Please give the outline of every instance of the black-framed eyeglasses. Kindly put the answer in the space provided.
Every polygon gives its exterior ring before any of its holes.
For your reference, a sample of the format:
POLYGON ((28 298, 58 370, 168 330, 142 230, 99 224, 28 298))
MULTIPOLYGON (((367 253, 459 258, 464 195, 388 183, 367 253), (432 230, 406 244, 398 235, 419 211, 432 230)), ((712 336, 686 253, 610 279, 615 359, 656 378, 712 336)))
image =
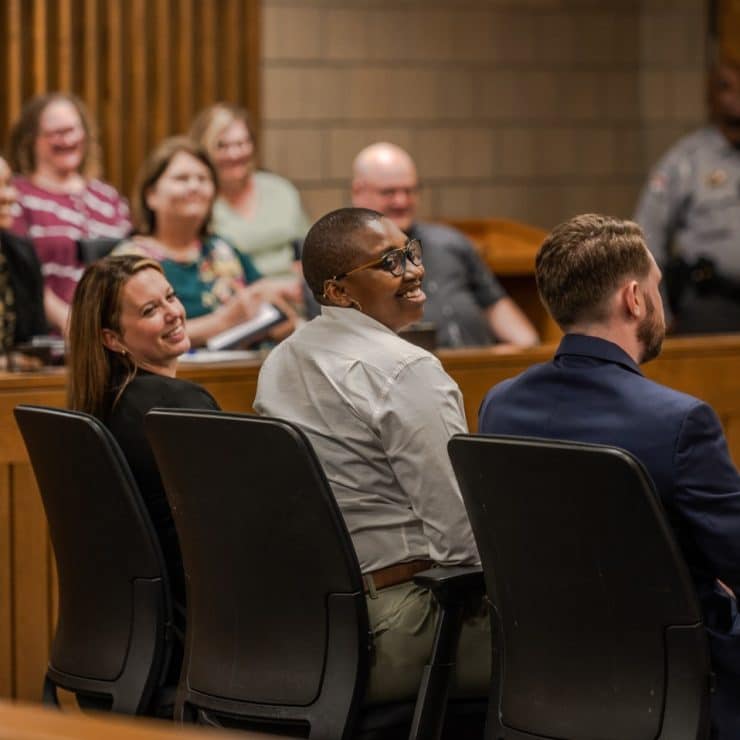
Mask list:
POLYGON ((378 268, 387 272, 396 277, 403 275, 406 269, 407 259, 417 266, 422 265, 422 245, 419 239, 412 239, 402 248, 398 248, 390 251, 378 258, 372 261, 359 266, 348 271, 334 276, 330 279, 337 281, 359 271, 370 268, 378 268))

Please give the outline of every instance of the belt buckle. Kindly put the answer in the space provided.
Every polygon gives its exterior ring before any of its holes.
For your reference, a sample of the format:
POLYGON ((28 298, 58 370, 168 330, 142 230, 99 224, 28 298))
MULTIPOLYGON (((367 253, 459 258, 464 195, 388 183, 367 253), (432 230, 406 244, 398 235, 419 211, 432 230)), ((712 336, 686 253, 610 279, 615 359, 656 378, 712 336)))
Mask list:
POLYGON ((378 595, 375 584, 372 574, 369 573, 362 576, 365 588, 366 594, 372 599, 377 599, 378 595))

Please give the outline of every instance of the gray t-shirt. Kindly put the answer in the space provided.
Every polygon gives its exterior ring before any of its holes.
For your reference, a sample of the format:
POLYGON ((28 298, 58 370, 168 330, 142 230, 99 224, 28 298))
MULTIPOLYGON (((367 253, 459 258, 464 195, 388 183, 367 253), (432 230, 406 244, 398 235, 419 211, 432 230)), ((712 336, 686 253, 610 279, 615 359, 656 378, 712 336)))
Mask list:
POLYGON ((504 289, 482 260, 474 246, 462 233, 451 227, 433 223, 415 223, 408 232, 409 238, 417 238, 422 242, 425 273, 423 288, 427 296, 424 311, 424 320, 434 322, 437 326, 437 345, 444 347, 489 345, 495 342, 486 319, 485 310, 507 294, 504 289))

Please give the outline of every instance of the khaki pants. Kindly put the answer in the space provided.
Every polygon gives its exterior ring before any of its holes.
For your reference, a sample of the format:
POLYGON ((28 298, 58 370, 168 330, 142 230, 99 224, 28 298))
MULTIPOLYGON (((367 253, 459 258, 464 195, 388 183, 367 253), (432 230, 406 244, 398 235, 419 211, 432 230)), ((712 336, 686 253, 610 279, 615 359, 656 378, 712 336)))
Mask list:
MULTIPOLYGON (((377 591, 375 596, 368 594, 367 601, 371 630, 374 636, 374 644, 368 689, 365 699, 366 704, 415 699, 420 682, 423 668, 428 661, 431 653, 438 609, 431 592, 407 582, 377 591)), ((465 619, 458 648, 456 670, 450 694, 455 697, 487 697, 489 687, 491 653, 489 619, 485 607, 479 602, 469 612, 475 612, 465 619)))

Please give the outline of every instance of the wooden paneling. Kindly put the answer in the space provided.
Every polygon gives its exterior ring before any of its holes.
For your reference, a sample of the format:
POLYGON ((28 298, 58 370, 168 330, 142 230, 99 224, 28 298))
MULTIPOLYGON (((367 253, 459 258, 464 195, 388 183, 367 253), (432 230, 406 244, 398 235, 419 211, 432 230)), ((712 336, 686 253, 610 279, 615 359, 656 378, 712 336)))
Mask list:
POLYGON ((50 644, 50 617, 52 610, 50 595, 50 578, 49 541, 43 508, 29 463, 13 465, 11 483, 13 492, 13 574, 14 638, 16 646, 14 682, 17 696, 29 698, 39 697, 44 667, 48 659, 50 644))
POLYGON ((0 84, 6 104, 0 110, 0 142, 5 150, 9 129, 24 101, 33 95, 55 90, 73 91, 83 99, 99 124, 105 178, 128 196, 142 158, 165 136, 186 131, 196 110, 221 99, 249 107, 258 123, 259 19, 259 0, 0 0, 0 84))
POLYGON ((719 42, 719 54, 722 59, 740 65, 740 0, 714 0, 711 4, 711 14, 715 16, 710 19, 710 27, 714 28, 719 42))
POLYGON ((11 465, 1 463, 0 468, 0 696, 6 697, 15 696, 15 685, 13 625, 14 621, 12 609, 13 603, 13 566, 12 511, 13 505, 10 480, 11 465))

